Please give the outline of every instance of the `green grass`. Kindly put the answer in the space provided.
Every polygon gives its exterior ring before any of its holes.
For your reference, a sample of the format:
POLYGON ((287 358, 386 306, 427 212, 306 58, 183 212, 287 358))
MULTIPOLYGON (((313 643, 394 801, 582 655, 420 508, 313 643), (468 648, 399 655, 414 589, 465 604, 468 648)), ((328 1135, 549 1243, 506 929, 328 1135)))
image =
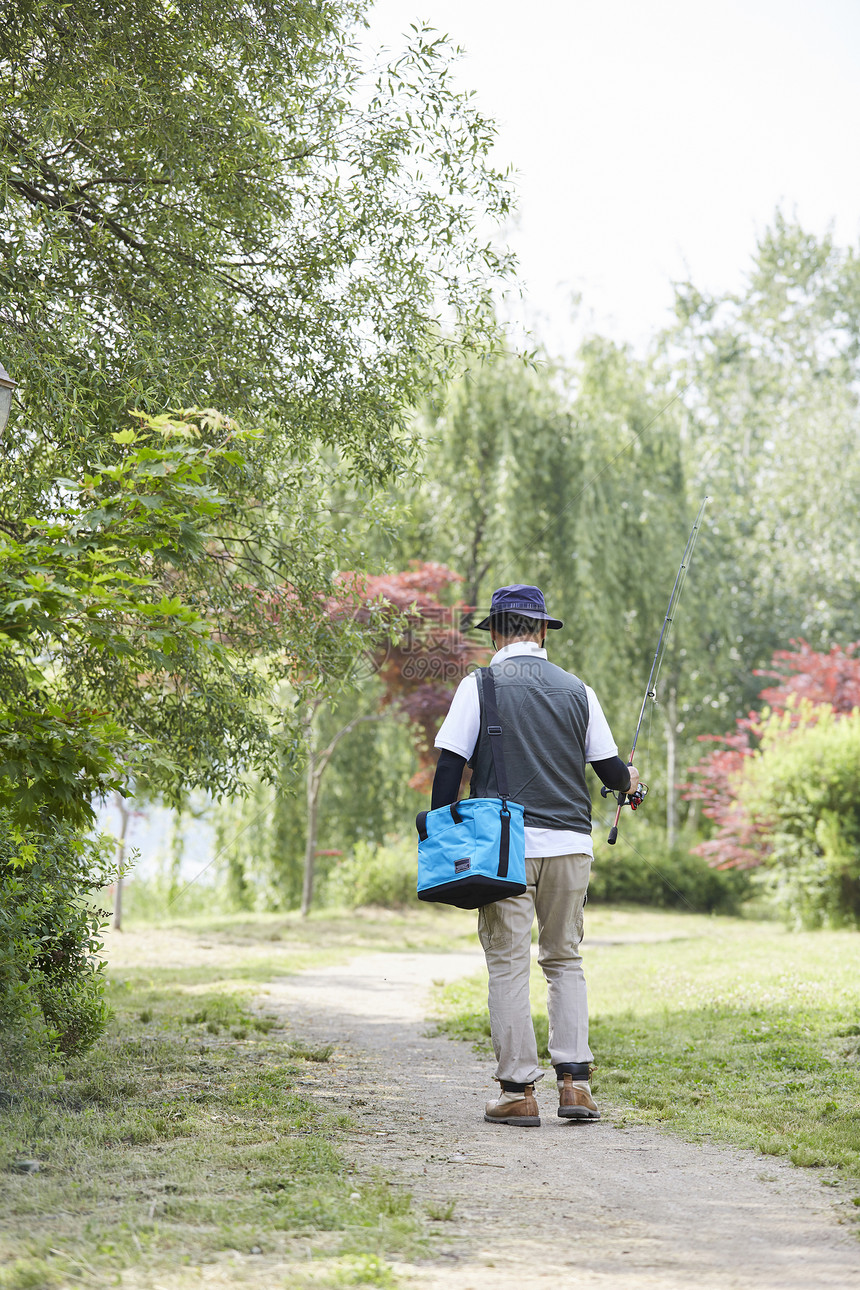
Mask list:
POLYGON ((340 1151, 350 1117, 329 1111, 325 1096, 343 1080, 336 1061, 337 1035, 314 1045, 249 1006, 260 982, 318 963, 338 961, 362 950, 437 948, 471 935, 471 922, 460 917, 392 915, 384 913, 301 920, 266 916, 179 922, 168 928, 137 927, 108 940, 111 965, 107 994, 115 1013, 109 1031, 88 1056, 68 1063, 64 1071, 39 1071, 0 1113, 0 1287, 4 1290, 51 1290, 55 1287, 112 1285, 130 1267, 143 1286, 161 1270, 254 1256, 264 1278, 268 1259, 275 1284, 285 1284, 276 1269, 295 1256, 325 1258, 325 1277, 313 1285, 394 1285, 386 1258, 427 1253, 427 1221, 400 1187, 388 1180, 360 1181, 351 1173, 340 1151), (18 1173, 14 1165, 23 1160, 39 1161, 38 1173, 18 1173))
MULTIPOLYGON (((205 1263, 224 1271, 206 1284, 309 1287, 396 1286, 391 1257, 410 1261, 431 1251, 432 1232, 452 1217, 453 1205, 419 1209, 394 1179, 367 1180, 350 1173, 341 1150, 350 1117, 330 1110, 342 1079, 336 1034, 314 1041, 250 1007, 262 983, 306 967, 339 962, 363 951, 475 948, 474 915, 430 908, 415 912, 355 911, 345 915, 261 915, 177 920, 169 926, 137 926, 109 939, 109 997, 115 1013, 109 1032, 88 1057, 67 1064, 64 1080, 45 1070, 0 1110, 0 1289, 63 1290, 68 1287, 187 1285, 205 1263), (13 1170, 24 1159, 41 1163, 35 1174, 13 1170)), ((587 962, 592 1004, 597 1090, 619 1121, 635 1119, 789 1156, 800 1164, 827 1163, 851 1178, 860 1174, 860 938, 850 933, 787 934, 775 925, 650 910, 601 907, 589 912, 587 962)), ((469 981, 441 991, 447 1031, 483 1042, 487 1031, 482 985, 469 981)), ((538 1034, 547 1039, 542 989, 535 981, 538 1034)))
MULTIPOLYGON (((591 1039, 596 1065, 592 1087, 612 1110, 614 1122, 660 1123, 690 1137, 705 1137, 789 1158, 797 1165, 834 1167, 846 1178, 860 1177, 860 936, 850 932, 789 933, 774 924, 676 914, 663 914, 659 923, 647 911, 601 910, 588 918, 585 957, 592 1018, 591 1039), (638 925, 646 941, 631 944, 638 925)), ((478 978, 442 989, 438 994, 442 1031, 489 1046, 484 984, 478 978)), ((531 993, 541 1056, 546 1057, 547 1025, 543 979, 535 964, 531 993)))

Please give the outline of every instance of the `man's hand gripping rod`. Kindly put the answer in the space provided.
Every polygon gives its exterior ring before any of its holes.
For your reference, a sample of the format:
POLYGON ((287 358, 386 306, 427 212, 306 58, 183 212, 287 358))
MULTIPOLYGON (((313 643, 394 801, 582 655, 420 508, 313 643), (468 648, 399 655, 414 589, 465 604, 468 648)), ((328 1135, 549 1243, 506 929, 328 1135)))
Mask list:
MULTIPOLYGON (((656 700, 656 687, 675 612, 686 580, 687 572, 700 527, 703 514, 709 498, 705 496, 688 538, 683 557, 678 570, 659 637, 627 764, 632 765, 636 746, 641 728, 648 699, 656 700)), ((640 784, 635 793, 629 795, 622 791, 615 793, 604 786, 601 790, 602 796, 616 795, 617 806, 613 824, 607 839, 611 846, 617 841, 619 819, 623 805, 629 804, 634 811, 641 805, 648 790, 646 785, 640 784)))

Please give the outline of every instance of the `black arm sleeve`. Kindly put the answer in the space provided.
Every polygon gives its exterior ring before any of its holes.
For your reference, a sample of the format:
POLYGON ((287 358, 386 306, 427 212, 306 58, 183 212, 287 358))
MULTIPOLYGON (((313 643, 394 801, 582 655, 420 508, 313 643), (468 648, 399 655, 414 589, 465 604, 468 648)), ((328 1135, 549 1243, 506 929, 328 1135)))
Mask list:
POLYGON ((432 787, 431 809, 452 804, 458 800, 463 771, 466 764, 466 758, 443 748, 440 751, 432 787))
POLYGON ((629 789, 631 780, 628 767, 618 755, 610 758, 592 762, 592 767, 605 786, 614 791, 621 791, 625 792, 629 789))

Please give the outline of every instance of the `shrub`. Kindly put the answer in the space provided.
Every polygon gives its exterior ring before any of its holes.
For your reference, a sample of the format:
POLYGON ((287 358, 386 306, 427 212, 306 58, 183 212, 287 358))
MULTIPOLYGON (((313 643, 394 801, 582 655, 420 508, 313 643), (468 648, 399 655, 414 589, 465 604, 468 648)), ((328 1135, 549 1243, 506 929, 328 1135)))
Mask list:
POLYGON ((589 900, 600 903, 625 902, 668 908, 682 908, 708 912, 733 912, 749 896, 751 887, 749 875, 743 871, 722 871, 711 868, 703 858, 692 853, 687 843, 682 840, 668 848, 663 833, 634 827, 635 840, 630 840, 622 833, 612 853, 601 851, 593 867, 589 887, 589 900))
POLYGON ((235 912, 236 905, 223 879, 218 874, 213 880, 208 872, 190 882, 179 881, 166 864, 161 869, 146 876, 136 871, 124 882, 122 905, 124 921, 131 923, 161 923, 180 918, 223 915, 235 912))
POLYGON ((324 903, 352 908, 371 904, 391 908, 399 908, 417 903, 416 889, 417 849, 415 840, 396 837, 388 839, 382 846, 361 840, 357 843, 351 856, 337 864, 329 874, 324 891, 324 903))
POLYGON ((794 649, 774 652, 771 668, 756 674, 773 678, 779 684, 762 689, 759 698, 767 705, 761 713, 752 712, 736 721, 735 730, 723 736, 699 736, 704 741, 718 745, 691 769, 685 797, 701 801, 704 816, 715 822, 714 834, 695 849, 717 868, 756 868, 762 864, 767 850, 766 827, 759 824, 743 806, 736 791, 738 781, 743 777, 748 760, 756 755, 767 726, 772 736, 776 729, 785 733, 796 725, 803 709, 803 724, 813 724, 817 712, 826 708, 837 717, 850 715, 860 703, 860 641, 834 647, 826 654, 812 650, 804 640, 792 642, 794 649), (786 715, 783 723, 768 722, 773 714, 786 715))
POLYGON ((860 800, 856 791, 860 776, 860 710, 839 716, 829 704, 810 705, 804 700, 796 707, 770 717, 763 723, 760 750, 746 761, 736 785, 738 802, 758 831, 761 841, 761 859, 767 870, 762 883, 787 921, 797 926, 860 926, 860 800))
POLYGON ((102 947, 100 932, 105 916, 90 897, 117 874, 107 858, 107 840, 92 837, 69 825, 57 824, 40 833, 15 826, 6 814, 0 813, 0 1064, 7 1069, 22 1069, 38 1057, 73 1055, 87 1050, 103 1030, 109 1013, 102 995, 102 965, 96 956, 102 947))
MULTIPOLYGON (((636 831, 635 851, 621 839, 611 856, 603 852, 593 868, 588 898, 597 902, 630 902, 669 908, 688 908, 709 912, 733 912, 750 893, 750 879, 746 873, 714 871, 682 842, 668 850, 661 832, 636 831)), ((330 873, 323 893, 326 904, 350 907, 372 904, 397 909, 416 903, 416 845, 411 839, 391 838, 382 846, 363 841, 357 844, 352 856, 336 865, 330 873)))

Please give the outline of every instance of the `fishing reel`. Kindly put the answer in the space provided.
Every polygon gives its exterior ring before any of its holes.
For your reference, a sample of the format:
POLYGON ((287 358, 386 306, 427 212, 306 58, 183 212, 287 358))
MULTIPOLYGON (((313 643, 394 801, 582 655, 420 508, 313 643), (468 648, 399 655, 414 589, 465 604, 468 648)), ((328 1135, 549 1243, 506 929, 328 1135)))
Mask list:
POLYGON ((633 794, 628 794, 622 791, 618 791, 610 789, 605 786, 601 787, 601 796, 605 798, 613 796, 620 806, 629 805, 633 811, 643 804, 644 799, 648 792, 648 786, 641 782, 633 794))
POLYGON ((601 794, 604 798, 612 796, 618 802, 614 822, 607 839, 609 845, 615 845, 618 834, 618 822, 623 806, 628 805, 634 811, 641 806, 648 791, 647 785, 640 782, 635 792, 631 794, 620 791, 611 790, 604 785, 601 789, 601 794))

